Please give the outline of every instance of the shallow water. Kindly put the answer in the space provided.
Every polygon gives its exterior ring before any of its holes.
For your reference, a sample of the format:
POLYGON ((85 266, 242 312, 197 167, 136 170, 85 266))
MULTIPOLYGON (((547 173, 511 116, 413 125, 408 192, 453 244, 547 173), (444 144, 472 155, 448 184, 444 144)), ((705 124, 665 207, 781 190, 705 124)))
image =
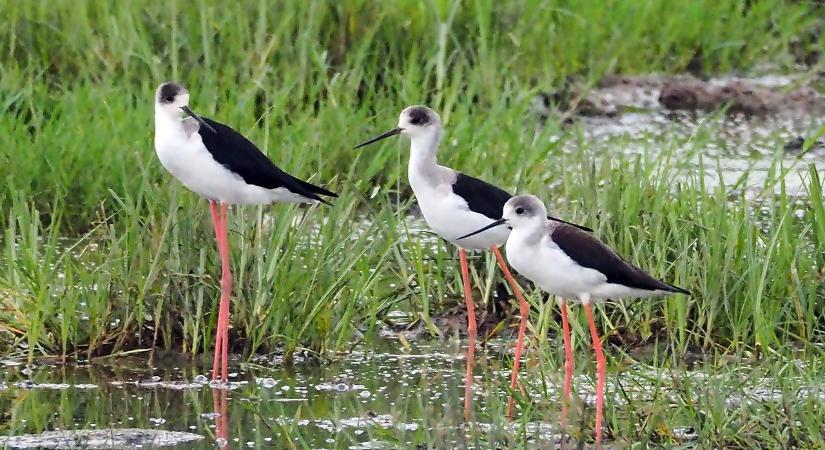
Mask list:
MULTIPOLYGON (((144 358, 103 359, 100 363, 73 367, 42 363, 30 367, 15 361, 3 361, 0 370, 0 409, 2 420, 0 444, 13 448, 116 448, 153 448, 172 445, 178 448, 224 447, 229 448, 413 448, 488 448, 492 445, 551 448, 559 442, 558 371, 539 372, 536 351, 528 355, 526 385, 532 406, 518 408, 518 419, 512 422, 504 420, 509 376, 509 342, 497 341, 475 350, 471 422, 464 421, 464 341, 414 342, 408 351, 401 351, 398 341, 386 338, 366 352, 359 349, 330 363, 302 363, 289 367, 273 364, 271 358, 255 357, 255 363, 233 363, 229 388, 216 389, 209 386, 206 367, 184 359, 165 357, 151 364, 144 358)), ((712 374, 702 370, 677 370, 635 363, 607 375, 607 404, 632 414, 655 403, 661 409, 679 405, 685 395, 694 396, 697 403, 705 395, 720 396, 726 408, 735 409, 751 403, 823 400, 825 396, 816 381, 777 379, 743 363, 712 374)), ((579 411, 592 418, 594 397, 590 366, 582 359, 574 383, 579 411)), ((673 435, 686 443, 697 438, 690 422, 672 424, 673 435)))
MULTIPOLYGON (((216 447, 224 438, 230 447, 284 446, 290 441, 300 448, 384 448, 411 447, 436 440, 447 445, 467 446, 479 437, 463 424, 464 352, 456 343, 422 344, 402 353, 393 341, 386 341, 374 352, 356 351, 329 364, 305 363, 291 367, 269 366, 266 358, 258 358, 256 363, 233 365, 229 389, 212 389, 208 383, 205 366, 164 359, 150 367, 147 361, 138 358, 105 360, 99 364, 71 367, 43 363, 30 367, 8 360, 0 370, 0 409, 3 415, 2 435, 15 436, 40 433, 44 431, 89 430, 152 429, 192 433, 203 436, 205 441, 180 443, 176 448, 202 448, 208 443, 216 447)), ((483 379, 498 371, 497 357, 486 363, 478 362, 476 408, 480 415, 477 430, 505 438, 513 431, 501 421, 491 423, 485 416, 486 395, 504 396, 497 379, 492 385, 483 379)), ((55 441, 56 435, 43 436, 42 446, 55 441)), ((531 428, 549 430, 551 425, 531 424, 531 428)), ((140 443, 147 447, 160 446, 158 441, 140 443)), ((22 440, 5 440, 5 445, 18 445, 22 440)), ((485 352, 479 349, 475 354, 484 359, 485 352)), ((541 440, 541 434, 529 439, 541 440)))

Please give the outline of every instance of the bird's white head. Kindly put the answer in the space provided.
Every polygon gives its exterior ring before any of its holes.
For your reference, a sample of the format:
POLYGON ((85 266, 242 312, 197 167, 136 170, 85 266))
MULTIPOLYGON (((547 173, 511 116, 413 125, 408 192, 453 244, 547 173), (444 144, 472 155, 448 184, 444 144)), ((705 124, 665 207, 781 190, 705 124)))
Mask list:
POLYGON ((431 138, 440 134, 441 128, 441 123, 440 116, 433 110, 425 106, 419 105, 406 107, 401 113, 399 117, 398 128, 401 129, 400 134, 407 135, 412 139, 421 138, 431 138))
POLYGON ((493 222, 482 228, 458 238, 458 240, 464 239, 475 235, 495 227, 506 225, 512 229, 514 234, 522 230, 531 233, 542 228, 548 218, 546 208, 542 201, 533 195, 520 195, 511 198, 504 205, 502 218, 493 222))
POLYGON ((505 203, 502 218, 510 226, 514 229, 537 226, 544 224, 547 219, 547 212, 544 203, 537 197, 533 195, 519 195, 513 197, 505 203))
POLYGON ((181 117, 184 112, 184 108, 188 108, 189 100, 189 91, 181 84, 174 82, 167 82, 161 84, 157 89, 155 99, 155 106, 156 110, 167 114, 174 117, 181 117))
POLYGON ((180 120, 184 113, 199 123, 201 127, 203 127, 215 133, 215 129, 189 108, 189 91, 181 84, 174 82, 167 82, 160 85, 156 91, 155 102, 155 112, 156 128, 160 122, 164 123, 181 124, 180 120))
POLYGON ((408 135, 413 142, 413 148, 419 142, 423 143, 430 148, 434 148, 440 138, 441 128, 441 121, 439 115, 434 111, 426 106, 414 105, 406 108, 402 111, 399 117, 398 126, 384 133, 356 146, 356 149, 379 141, 392 136, 399 135, 408 135))

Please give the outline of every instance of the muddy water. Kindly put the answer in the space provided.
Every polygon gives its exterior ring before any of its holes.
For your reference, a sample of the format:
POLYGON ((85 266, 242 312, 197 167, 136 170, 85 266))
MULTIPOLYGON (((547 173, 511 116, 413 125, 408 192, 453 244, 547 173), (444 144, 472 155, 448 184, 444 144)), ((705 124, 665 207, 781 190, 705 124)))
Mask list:
MULTIPOLYGON (((549 136, 550 139, 565 139, 564 148, 567 152, 591 151, 597 154, 607 152, 656 155, 667 153, 684 179, 696 177, 700 162, 706 171, 701 175, 707 188, 714 188, 722 181, 726 187, 756 193, 765 187, 766 180, 772 179, 772 169, 780 163, 786 171, 783 177, 789 194, 803 194, 807 163, 812 163, 825 172, 825 142, 820 141, 802 156, 799 152, 803 138, 818 137, 825 120, 820 110, 796 106, 790 97, 784 106, 780 93, 772 101, 778 103, 773 113, 758 115, 728 114, 695 110, 669 110, 660 103, 659 98, 665 80, 659 76, 629 78, 623 83, 593 88, 588 97, 603 110, 611 113, 588 116, 573 116, 572 122, 580 137, 549 136)), ((791 90, 800 80, 792 76, 766 76, 752 79, 735 79, 739 82, 779 92, 791 90)), ((723 77, 706 81, 706 85, 714 86, 730 82, 733 78, 723 77)), ((811 89, 812 101, 825 104, 825 100, 811 89)), ((777 184, 767 188, 778 190, 777 184)))

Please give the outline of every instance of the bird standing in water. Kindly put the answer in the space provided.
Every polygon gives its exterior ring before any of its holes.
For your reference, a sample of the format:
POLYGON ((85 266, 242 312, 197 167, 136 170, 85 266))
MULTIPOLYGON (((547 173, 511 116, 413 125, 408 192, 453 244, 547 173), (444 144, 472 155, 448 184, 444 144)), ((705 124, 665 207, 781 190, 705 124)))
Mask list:
MULTIPOLYGON (((500 227, 479 233, 470 238, 459 241, 459 237, 485 226, 502 217, 503 206, 512 197, 509 193, 491 184, 438 164, 436 156, 442 133, 442 125, 439 115, 429 107, 419 105, 406 107, 401 113, 396 127, 355 147, 356 149, 396 135, 404 135, 410 137, 410 155, 408 167, 408 179, 425 221, 441 237, 457 246, 459 255, 468 320, 467 331, 474 343, 477 327, 467 259, 467 250, 492 250, 503 273, 519 302, 521 316, 511 386, 515 390, 529 311, 529 306, 497 247, 505 242, 509 234, 509 228, 500 227)), ((465 386, 465 415, 469 419, 471 395, 472 349, 468 349, 468 361, 465 386)), ((509 412, 512 416, 513 403, 511 398, 509 412)), ((549 217, 553 221, 567 223, 555 218, 549 217)), ((585 230, 590 229, 570 224, 585 230)))
POLYGON ((520 195, 512 198, 505 204, 502 218, 487 226, 459 238, 461 240, 507 225, 512 229, 506 242, 507 260, 516 271, 536 284, 543 290, 558 297, 562 315, 565 350, 565 378, 562 421, 566 420, 566 408, 570 395, 573 367, 573 359, 567 311, 566 300, 577 300, 583 304, 591 335, 597 363, 596 446, 599 447, 601 440, 606 362, 591 308, 591 302, 626 297, 646 297, 679 293, 689 295, 688 291, 658 280, 626 261, 598 239, 574 227, 547 219, 546 207, 537 197, 530 195, 520 195))
POLYGON ((296 178, 277 167, 251 142, 231 127, 194 113, 189 106, 189 91, 177 82, 162 83, 155 93, 155 134, 154 141, 156 153, 163 167, 188 188, 209 201, 222 268, 220 301, 217 326, 212 378, 226 383, 228 375, 228 338, 229 308, 232 283, 229 257, 227 205, 235 204, 268 204, 278 202, 301 203, 328 203, 319 196, 338 197, 335 193, 296 178))

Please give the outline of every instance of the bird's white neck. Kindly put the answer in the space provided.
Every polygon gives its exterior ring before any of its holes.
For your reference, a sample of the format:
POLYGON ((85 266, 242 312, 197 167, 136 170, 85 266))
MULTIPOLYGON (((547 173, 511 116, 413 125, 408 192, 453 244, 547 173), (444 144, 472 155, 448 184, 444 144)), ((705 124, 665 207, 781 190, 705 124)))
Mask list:
POLYGON ((155 109, 155 127, 156 133, 162 131, 167 132, 178 131, 183 132, 182 117, 182 113, 175 113, 169 111, 163 107, 156 104, 155 109))
POLYGON ((523 223, 518 226, 514 226, 508 238, 508 245, 511 240, 525 242, 534 245, 537 241, 541 240, 544 235, 544 231, 546 227, 546 220, 532 220, 528 222, 523 223))
POLYGON ((440 138, 440 129, 431 133, 423 134, 417 136, 411 137, 411 150, 408 171, 411 179, 421 176, 427 177, 427 175, 436 171, 437 165, 437 160, 436 155, 440 138))

